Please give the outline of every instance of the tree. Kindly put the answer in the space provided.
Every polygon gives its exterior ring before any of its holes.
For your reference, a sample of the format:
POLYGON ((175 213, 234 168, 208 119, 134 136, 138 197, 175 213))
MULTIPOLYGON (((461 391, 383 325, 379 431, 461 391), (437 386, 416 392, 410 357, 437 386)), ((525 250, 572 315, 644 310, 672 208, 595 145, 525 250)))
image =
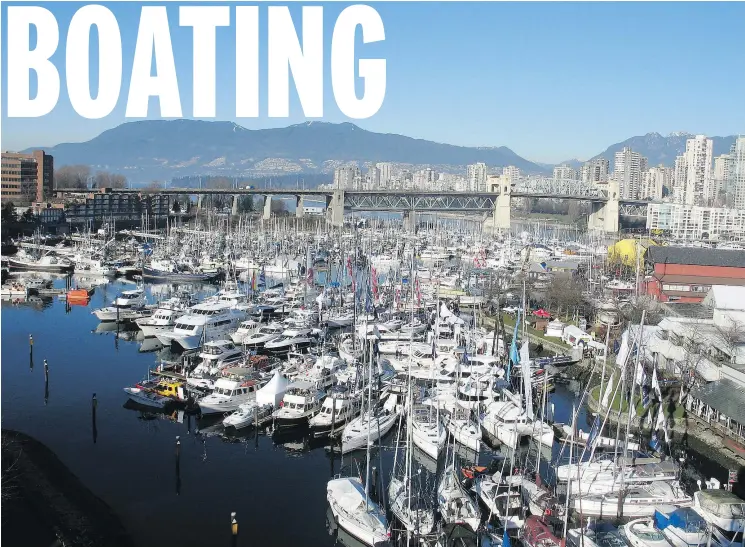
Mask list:
POLYGON ((85 165, 78 164, 72 165, 62 166, 55 171, 54 180, 56 188, 64 188, 83 189, 87 188, 88 182, 90 175, 90 168, 85 165))
POLYGON ((738 349, 738 347, 745 344, 745 324, 728 317, 723 324, 715 324, 715 339, 722 345, 722 349, 727 353, 731 360, 738 349))
POLYGON ((14 222, 18 220, 17 213, 16 213, 14 204, 11 202, 7 202, 2 205, 2 209, 0 215, 3 223, 8 222, 14 222))
POLYGON ((36 218, 31 208, 27 208, 22 215, 20 221, 28 223, 35 222, 36 218))
POLYGON ((276 199, 272 199, 270 207, 272 213, 280 215, 287 213, 286 203, 282 200, 276 199))
POLYGON ((254 209, 253 197, 249 195, 240 196, 238 204, 238 213, 245 213, 253 211, 254 209))
POLYGON ((98 188, 126 188, 126 179, 123 175, 111 173, 106 171, 97 171, 94 180, 94 185, 98 188))

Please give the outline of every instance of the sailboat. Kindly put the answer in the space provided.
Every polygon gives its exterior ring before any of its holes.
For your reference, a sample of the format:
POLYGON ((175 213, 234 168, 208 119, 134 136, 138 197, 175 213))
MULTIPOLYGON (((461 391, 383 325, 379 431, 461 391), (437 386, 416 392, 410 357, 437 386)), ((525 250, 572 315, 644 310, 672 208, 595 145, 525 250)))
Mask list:
MULTIPOLYGON (((368 405, 366 435, 367 458, 366 481, 364 487, 360 478, 353 477, 335 478, 327 483, 327 499, 339 527, 366 545, 373 547, 389 542, 389 528, 385 512, 369 497, 370 471, 370 448, 373 441, 371 423, 373 418, 372 391, 372 343, 368 340, 369 367, 368 390, 368 405)), ((380 422, 377 421, 377 438, 380 439, 380 422)))

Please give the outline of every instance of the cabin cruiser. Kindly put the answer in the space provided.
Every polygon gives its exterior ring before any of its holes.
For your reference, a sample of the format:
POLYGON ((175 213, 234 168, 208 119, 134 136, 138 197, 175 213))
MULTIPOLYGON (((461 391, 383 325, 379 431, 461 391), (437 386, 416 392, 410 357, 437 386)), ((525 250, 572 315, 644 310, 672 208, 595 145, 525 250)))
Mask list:
POLYGON ((307 426, 309 419, 316 415, 320 409, 323 392, 319 391, 315 383, 303 380, 297 380, 289 385, 288 385, 279 408, 274 414, 275 426, 280 428, 284 427, 307 426))
POLYGON ((284 331, 284 326, 278 323, 273 323, 259 328, 252 333, 245 336, 243 339, 242 343, 244 347, 254 349, 260 349, 264 347, 267 342, 270 342, 280 337, 284 331))
POLYGON ((655 525, 663 534, 669 543, 674 547, 702 547, 707 544, 709 526, 705 519, 692 507, 657 506, 654 515, 655 525))
POLYGON ((670 544, 661 530, 655 527, 654 519, 650 518, 640 518, 630 521, 619 527, 619 533, 630 547, 670 547, 670 544))
POLYGON ((360 412, 361 399, 358 393, 354 393, 340 386, 333 386, 323 402, 319 413, 309 420, 309 424, 315 436, 324 436, 336 431, 339 431, 360 412))
POLYGON ((553 445, 554 431, 550 425, 540 420, 531 420, 523 409, 512 401, 496 401, 488 405, 481 423, 483 430, 491 439, 495 439, 508 447, 515 448, 522 436, 530 436, 545 446, 549 447, 553 445))
POLYGON ((176 319, 183 314, 183 310, 172 309, 159 307, 150 317, 142 317, 134 320, 138 327, 142 330, 144 337, 153 337, 162 332, 171 331, 176 323, 176 319))
POLYGON ((207 304, 202 303, 196 305, 189 309, 189 313, 178 318, 174 327, 173 331, 168 331, 157 334, 158 340, 165 345, 177 344, 185 350, 196 349, 204 343, 213 340, 225 339, 245 317, 245 312, 232 308, 228 305, 219 303, 207 304))
POLYGON ((332 355, 323 355, 315 359, 311 367, 299 372, 295 377, 295 381, 304 381, 313 383, 318 390, 325 391, 329 389, 336 383, 338 379, 337 375, 341 372, 346 365, 343 360, 332 355))
POLYGON ((698 491, 694 493, 694 507, 705 520, 728 534, 739 533, 741 538, 745 528, 745 502, 734 493, 718 488, 718 483, 714 483, 713 488, 698 491))
POLYGON ((573 464, 566 464, 557 467, 556 476, 559 482, 572 482, 572 492, 584 494, 602 494, 617 491, 621 486, 639 483, 649 483, 674 480, 678 477, 679 469, 678 465, 672 461, 660 461, 655 458, 636 458, 635 465, 625 465, 625 459, 614 462, 611 458, 613 454, 609 454, 602 459, 598 458, 593 462, 584 462, 579 465, 573 464))
POLYGON ((204 397, 198 401, 199 406, 202 414, 224 413, 234 411, 242 404, 250 401, 255 400, 256 392, 258 388, 257 382, 250 380, 243 381, 227 378, 220 378, 215 382, 212 393, 204 397))
POLYGON ((250 401, 239 405, 238 409, 224 419, 222 423, 225 428, 233 428, 237 430, 263 422, 270 418, 274 409, 272 404, 260 405, 255 401, 250 401))
POLYGON ((143 289, 135 289, 121 292, 114 300, 111 306, 98 309, 91 312, 101 321, 122 321, 136 319, 150 315, 152 310, 146 312, 144 309, 147 303, 145 293, 143 289))
POLYGON ((298 351, 310 347, 315 340, 311 329, 295 328, 284 330, 279 337, 265 343, 263 348, 268 352, 278 354, 285 354, 291 351, 298 351))
POLYGON ((236 331, 230 335, 232 341, 237 344, 242 344, 245 337, 246 337, 254 332, 260 327, 260 323, 252 319, 248 319, 240 323, 236 331))
POLYGON ((231 341, 225 340, 213 340, 203 344, 202 350, 198 355, 202 362, 193 370, 194 374, 216 374, 221 370, 229 366, 235 365, 243 360, 244 356, 242 350, 234 345, 231 341))

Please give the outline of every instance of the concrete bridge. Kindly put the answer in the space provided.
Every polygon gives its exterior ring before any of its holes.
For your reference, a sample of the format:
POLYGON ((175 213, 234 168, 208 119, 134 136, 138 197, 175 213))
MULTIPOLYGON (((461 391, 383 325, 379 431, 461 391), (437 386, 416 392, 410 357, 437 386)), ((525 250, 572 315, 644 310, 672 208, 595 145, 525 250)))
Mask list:
MULTIPOLYGON (((164 195, 197 195, 197 208, 201 208, 204 195, 232 195, 232 212, 237 215, 239 198, 245 195, 264 197, 263 219, 271 218, 271 203, 273 197, 294 197, 296 201, 296 217, 303 217, 305 200, 325 202, 327 222, 335 226, 342 226, 344 212, 366 211, 403 212, 405 218, 412 219, 414 213, 440 212, 445 213, 475 213, 483 215, 485 228, 496 230, 510 229, 512 198, 558 199, 590 202, 592 210, 588 220, 588 229, 612 233, 619 232, 619 216, 645 217, 648 201, 623 199, 619 197, 618 184, 612 181, 608 183, 606 191, 601 191, 574 181, 570 184, 557 185, 515 185, 507 183, 493 185, 492 192, 459 192, 391 190, 295 189, 268 189, 246 188, 219 189, 191 188, 171 188, 154 190, 132 189, 100 189, 101 193, 146 195, 156 193, 164 195)), ((91 190, 71 189, 56 189, 57 193, 89 194, 91 190)))

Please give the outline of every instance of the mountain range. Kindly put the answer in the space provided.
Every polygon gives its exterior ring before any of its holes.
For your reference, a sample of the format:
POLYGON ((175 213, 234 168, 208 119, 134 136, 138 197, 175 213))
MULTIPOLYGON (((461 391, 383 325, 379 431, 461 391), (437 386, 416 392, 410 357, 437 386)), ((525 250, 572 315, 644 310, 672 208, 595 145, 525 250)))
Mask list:
POLYGON ((438 166, 465 166, 472 163, 485 162, 489 167, 514 165, 527 172, 544 173, 546 169, 521 157, 506 147, 475 148, 443 144, 399 135, 370 132, 350 123, 307 122, 283 128, 250 130, 231 122, 214 122, 180 119, 171 121, 151 120, 125 123, 102 133, 89 141, 81 143, 66 143, 43 149, 54 156, 56 165, 87 164, 94 168, 127 172, 130 179, 141 178, 146 174, 160 178, 200 173, 240 175, 279 172, 332 172, 334 168, 349 162, 388 162, 438 166))
MULTIPOLYGON (((666 136, 653 132, 645 135, 632 137, 622 142, 611 145, 603 152, 593 158, 604 158, 609 160, 612 171, 615 153, 621 151, 624 147, 628 147, 648 158, 648 163, 650 167, 662 164, 669 167, 674 166, 676 157, 685 151, 686 141, 696 135, 683 132, 679 132, 666 136)), ((713 157, 728 153, 737 136, 721 136, 708 137, 713 140, 713 157)))
MULTIPOLYGON (((196 175, 218 175, 252 177, 304 174, 331 174, 335 168, 350 162, 364 163, 387 162, 408 164, 412 166, 431 166, 439 171, 463 172, 468 164, 484 161, 490 169, 510 165, 518 166, 525 173, 550 174, 553 165, 529 161, 506 147, 466 147, 440 143, 393 134, 370 132, 350 123, 307 122, 282 128, 250 130, 231 122, 180 119, 176 120, 148 120, 123 123, 83 143, 65 143, 50 147, 38 147, 55 156, 55 165, 86 164, 93 168, 125 173, 132 182, 146 182, 154 179, 167 180, 174 177, 196 175)), ((647 133, 612 145, 596 156, 609 159, 612 168, 615 153, 627 146, 647 157, 651 166, 661 163, 671 166, 685 148, 685 141, 693 135, 678 133, 665 137, 657 133, 647 133)), ((728 152, 735 136, 714 137, 714 156, 728 152)), ((576 168, 582 164, 581 160, 573 159, 566 162, 576 168)))

